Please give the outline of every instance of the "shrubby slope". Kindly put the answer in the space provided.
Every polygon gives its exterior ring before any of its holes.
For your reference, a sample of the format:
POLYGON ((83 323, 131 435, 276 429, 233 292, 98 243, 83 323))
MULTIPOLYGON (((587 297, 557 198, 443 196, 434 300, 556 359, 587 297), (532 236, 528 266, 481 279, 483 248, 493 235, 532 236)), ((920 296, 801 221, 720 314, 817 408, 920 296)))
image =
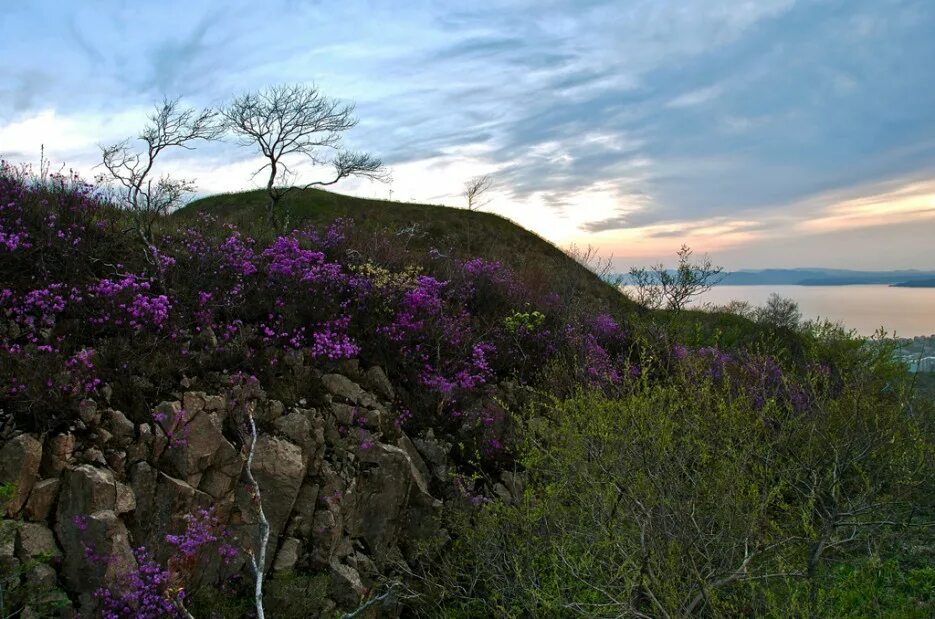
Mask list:
MULTIPOLYGON (((788 599, 805 615, 853 608, 836 575, 864 579, 866 566, 882 564, 917 585, 895 602, 897 608, 931 609, 931 571, 894 562, 893 530, 914 531, 932 488, 932 414, 913 398, 890 356, 827 326, 801 333, 756 326, 740 317, 645 313, 550 244, 493 215, 427 206, 375 203, 314 191, 289 194, 290 233, 263 228, 259 193, 207 198, 158 223, 156 244, 145 254, 127 232, 127 219, 88 184, 61 176, 40 181, 6 165, 0 173, 0 407, 5 413, 3 452, 30 454, 31 476, 4 465, 2 482, 13 482, 7 515, 36 523, 39 536, 64 553, 63 568, 41 577, 63 586, 68 604, 121 606, 114 616, 144 616, 143 601, 172 617, 178 581, 203 584, 195 607, 239 617, 249 593, 245 555, 222 580, 232 534, 244 554, 256 550, 256 496, 244 491, 244 456, 257 445, 257 472, 273 520, 271 606, 291 599, 310 612, 353 606, 392 591, 381 612, 450 616, 651 616, 781 614, 788 599), (157 547, 162 543, 214 553, 210 571, 194 571, 196 556, 132 553, 130 544, 157 547), (124 544, 108 555, 86 551, 91 540, 124 544), (260 438, 252 443, 247 422, 255 412, 260 438), (80 575, 83 560, 96 564, 92 581, 80 575)), ((24 603, 37 575, 13 570, 24 603)))

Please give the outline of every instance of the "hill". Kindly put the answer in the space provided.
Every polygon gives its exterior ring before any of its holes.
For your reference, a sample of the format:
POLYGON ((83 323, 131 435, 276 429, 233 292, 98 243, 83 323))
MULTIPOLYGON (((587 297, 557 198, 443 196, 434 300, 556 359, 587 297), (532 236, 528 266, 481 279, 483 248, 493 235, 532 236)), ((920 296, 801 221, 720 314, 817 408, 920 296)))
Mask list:
MULTIPOLYGON (((325 226, 342 219, 352 220, 357 234, 369 237, 366 242, 359 239, 357 245, 372 246, 394 237, 408 252, 407 259, 435 248, 451 258, 469 259, 478 256, 508 265, 526 285, 535 283, 539 294, 555 293, 564 303, 597 312, 607 312, 619 318, 639 322, 650 329, 663 325, 680 341, 696 345, 716 344, 729 347, 753 345, 766 339, 779 340, 778 344, 796 356, 801 352, 801 343, 795 334, 775 332, 741 316, 722 312, 687 310, 674 314, 661 310, 646 310, 549 241, 500 215, 440 205, 400 202, 361 198, 317 189, 295 190, 283 199, 282 205, 290 227, 325 226)), ((194 201, 171 215, 172 225, 187 225, 205 214, 235 226, 256 238, 263 239, 270 234, 265 224, 266 193, 261 190, 211 195, 194 201)))
POLYGON ((924 280, 932 281, 934 273, 928 271, 908 270, 880 271, 865 271, 818 268, 801 268, 797 269, 781 269, 743 270, 727 273, 721 283, 725 285, 781 285, 826 286, 884 284, 911 285, 924 280))
POLYGON ((894 287, 921 288, 931 288, 935 287, 935 277, 928 277, 911 280, 903 281, 891 285, 894 287))
POLYGON ((541 239, 496 216, 421 205, 388 205, 314 192, 299 194, 292 206, 293 232, 278 235, 262 226, 257 195, 237 194, 204 200, 161 222, 153 243, 143 246, 132 233, 131 218, 79 179, 40 179, 0 164, 0 508, 0 571, 7 607, 24 616, 49 616, 57 608, 77 607, 84 616, 250 618, 261 604, 276 618, 355 615, 381 602, 380 617, 566 616, 572 607, 589 616, 730 616, 747 607, 752 615, 856 616, 855 582, 881 578, 880 616, 931 616, 935 580, 924 522, 910 548, 892 542, 915 520, 933 497, 931 403, 910 398, 905 369, 885 349, 869 347, 840 330, 789 331, 799 353, 738 315, 640 312, 607 284, 541 239))
MULTIPOLYGON (((639 307, 609 284, 550 242, 504 217, 490 213, 438 205, 396 202, 361 198, 315 189, 306 189, 287 194, 282 203, 290 227, 323 226, 339 219, 352 219, 359 232, 382 237, 389 233, 411 249, 427 250, 434 248, 447 254, 464 258, 482 256, 487 259, 500 261, 521 273, 526 281, 538 279, 569 301, 592 304, 618 315, 635 311, 639 307)), ((263 235, 266 199, 265 191, 219 194, 193 201, 172 216, 179 222, 191 221, 201 213, 215 216, 259 237, 263 235)))

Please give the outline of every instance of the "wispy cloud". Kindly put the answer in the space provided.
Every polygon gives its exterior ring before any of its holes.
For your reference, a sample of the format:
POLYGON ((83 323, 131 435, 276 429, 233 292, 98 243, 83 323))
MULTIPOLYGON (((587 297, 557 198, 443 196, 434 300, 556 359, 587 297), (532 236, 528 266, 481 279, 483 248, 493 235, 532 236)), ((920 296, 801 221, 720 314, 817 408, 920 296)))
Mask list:
MULTIPOLYGON (((764 239, 799 234, 836 234, 877 227, 895 243, 892 221, 931 221, 923 194, 889 196, 874 203, 865 188, 909 178, 925 182, 935 175, 935 92, 930 76, 935 54, 935 5, 914 0, 794 0, 728 1, 502 0, 483 4, 448 1, 411 3, 255 1, 143 3, 115 0, 78 3, 38 0, 6 6, 0 30, 0 153, 7 157, 37 151, 40 142, 78 167, 95 164, 96 143, 134 134, 147 107, 162 95, 182 95, 193 105, 215 105, 237 92, 281 81, 315 81, 328 93, 356 101, 362 122, 348 137, 351 146, 375 151, 397 170, 393 197, 456 202, 466 174, 494 172, 500 181, 491 207, 558 241, 586 234, 635 254, 684 239, 747 250, 751 258, 764 239), (847 197, 819 204, 827 196, 847 197)), ((256 163, 249 151, 217 145, 198 158, 178 157, 172 165, 190 165, 205 190, 252 186, 244 171, 256 163)), ((390 189, 350 181, 340 189, 386 196, 390 189)))

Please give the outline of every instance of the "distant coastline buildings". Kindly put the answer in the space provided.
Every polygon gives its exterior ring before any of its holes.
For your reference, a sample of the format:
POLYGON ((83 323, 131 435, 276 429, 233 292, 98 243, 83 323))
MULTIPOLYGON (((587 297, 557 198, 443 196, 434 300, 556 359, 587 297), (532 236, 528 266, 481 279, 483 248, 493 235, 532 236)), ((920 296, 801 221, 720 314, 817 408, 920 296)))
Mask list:
POLYGON ((928 373, 930 372, 935 373, 935 335, 930 336, 920 336, 898 340, 899 347, 896 352, 896 357, 906 364, 910 372, 928 373))

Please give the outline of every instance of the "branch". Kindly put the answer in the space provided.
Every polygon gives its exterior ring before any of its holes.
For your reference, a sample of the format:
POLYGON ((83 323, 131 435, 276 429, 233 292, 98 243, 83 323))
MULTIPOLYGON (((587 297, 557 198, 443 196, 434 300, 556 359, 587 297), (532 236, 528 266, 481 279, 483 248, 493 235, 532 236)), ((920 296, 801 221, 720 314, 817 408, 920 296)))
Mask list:
POLYGON ((355 619, 372 606, 387 599, 391 594, 398 583, 394 583, 389 586, 387 591, 380 595, 372 598, 368 600, 356 609, 342 615, 340 619, 355 619))
POLYGON ((359 152, 343 151, 336 156, 332 163, 335 169, 335 178, 329 181, 315 181, 304 185, 303 188, 332 185, 345 178, 351 176, 363 177, 382 182, 387 182, 390 178, 389 174, 380 159, 368 153, 359 152))
POLYGON ((266 552, 269 539, 270 526, 263 508, 261 490, 252 473, 253 460, 258 436, 255 422, 252 414, 248 410, 246 413, 251 433, 251 440, 245 470, 248 483, 252 486, 254 499, 257 505, 259 524, 259 542, 258 553, 256 557, 251 553, 250 560, 255 576, 255 586, 254 590, 255 604, 258 619, 266 619, 263 604, 263 585, 266 560, 266 552))

